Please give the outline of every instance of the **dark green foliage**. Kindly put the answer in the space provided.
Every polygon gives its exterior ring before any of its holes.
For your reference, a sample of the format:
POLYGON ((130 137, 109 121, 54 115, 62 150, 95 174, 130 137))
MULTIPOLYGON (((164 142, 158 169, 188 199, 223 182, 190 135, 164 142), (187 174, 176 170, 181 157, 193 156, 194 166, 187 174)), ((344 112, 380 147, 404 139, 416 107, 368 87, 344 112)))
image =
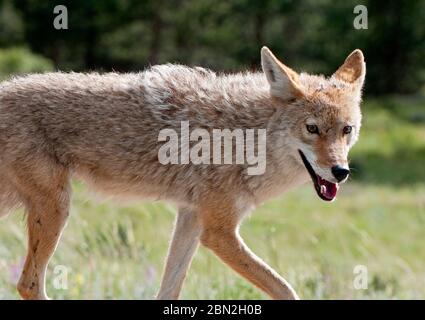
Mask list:
POLYGON ((366 92, 374 94, 418 92, 423 84, 425 75, 425 25, 423 18, 425 11, 425 2, 421 0, 354 1, 306 0, 293 1, 289 0, 232 0, 228 1, 204 0, 61 0, 0 0, 0 47, 27 46, 33 51, 50 59, 57 68, 64 70, 112 70, 125 71, 142 69, 150 64, 170 62, 201 65, 224 71, 259 68, 259 50, 262 45, 267 45, 286 62, 298 70, 331 74, 354 48, 360 48, 364 51, 368 65, 366 92), (69 30, 54 30, 53 25, 53 8, 60 3, 68 8, 69 30), (357 30, 353 27, 354 7, 360 4, 367 5, 369 16, 369 29, 357 30))

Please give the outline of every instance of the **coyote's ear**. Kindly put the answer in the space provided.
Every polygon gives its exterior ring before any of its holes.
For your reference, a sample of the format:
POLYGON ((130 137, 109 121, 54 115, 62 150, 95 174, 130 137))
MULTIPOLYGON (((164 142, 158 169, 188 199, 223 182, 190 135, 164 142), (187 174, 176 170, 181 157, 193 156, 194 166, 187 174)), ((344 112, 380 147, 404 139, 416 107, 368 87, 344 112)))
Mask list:
POLYGON ((355 85, 361 88, 363 84, 365 76, 366 70, 366 66, 364 61, 364 57, 362 51, 358 49, 356 49, 347 57, 343 65, 339 67, 339 69, 334 73, 333 77, 338 79, 355 85))
POLYGON ((294 71, 279 61, 267 47, 263 47, 261 50, 261 60, 262 68, 270 85, 270 91, 273 96, 287 100, 292 99, 303 96, 300 83, 299 85, 299 75, 294 71))

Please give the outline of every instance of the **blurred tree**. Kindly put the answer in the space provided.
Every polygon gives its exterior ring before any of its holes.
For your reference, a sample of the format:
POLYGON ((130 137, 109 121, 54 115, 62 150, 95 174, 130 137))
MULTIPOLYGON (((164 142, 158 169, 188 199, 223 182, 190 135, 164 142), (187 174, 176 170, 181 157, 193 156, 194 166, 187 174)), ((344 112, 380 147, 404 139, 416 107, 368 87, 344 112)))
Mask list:
POLYGON ((22 42, 24 38, 23 31, 23 23, 19 13, 13 5, 13 2, 10 0, 0 0, 0 46, 9 46, 18 44, 22 42))
POLYGON ((356 0, 339 1, 323 0, 166 0, 42 0, 0 0, 0 46, 28 46, 31 50, 52 60, 57 68, 64 70, 138 70, 150 64, 173 62, 204 66, 227 71, 248 68, 258 69, 260 64, 259 51, 262 45, 268 45, 287 64, 299 70, 332 74, 350 52, 357 47, 364 50, 368 66, 366 92, 379 94, 392 93, 408 93, 418 91, 424 83, 425 65, 425 25, 422 20, 425 10, 425 0, 399 1, 395 0, 377 1, 365 0, 360 3, 356 0), (57 30, 53 28, 53 8, 60 3, 68 8, 69 30, 57 30), (369 30, 356 30, 353 25, 354 15, 353 10, 359 3, 367 6, 369 14, 369 30))
POLYGON ((370 18, 370 35, 366 41, 367 56, 368 64, 368 87, 371 92, 378 93, 390 93, 394 92, 405 93, 409 93, 417 91, 424 84, 425 54, 425 1, 421 0, 412 0, 406 1, 388 0, 383 3, 379 1, 369 1, 368 6, 370 18))
POLYGON ((52 63, 47 59, 41 56, 33 54, 28 49, 22 48, 11 48, 7 49, 0 49, 0 79, 6 78, 11 74, 24 74, 28 73, 37 72, 49 71, 53 69, 52 63))

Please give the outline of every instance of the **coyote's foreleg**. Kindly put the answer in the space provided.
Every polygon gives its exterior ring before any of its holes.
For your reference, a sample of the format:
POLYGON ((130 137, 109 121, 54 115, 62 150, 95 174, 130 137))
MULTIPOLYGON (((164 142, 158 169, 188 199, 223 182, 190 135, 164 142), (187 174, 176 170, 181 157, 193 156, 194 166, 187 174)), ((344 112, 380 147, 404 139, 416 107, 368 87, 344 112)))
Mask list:
POLYGON ((216 255, 237 272, 274 299, 298 299, 297 295, 290 285, 282 277, 251 251, 243 241, 238 232, 238 217, 240 216, 238 212, 226 212, 219 209, 215 208, 215 212, 208 210, 202 213, 204 229, 201 238, 202 244, 213 251, 216 255))
POLYGON ((195 212, 189 209, 180 209, 177 215, 172 240, 170 246, 166 265, 157 299, 178 299, 182 285, 194 254, 199 244, 201 229, 199 218, 195 212))

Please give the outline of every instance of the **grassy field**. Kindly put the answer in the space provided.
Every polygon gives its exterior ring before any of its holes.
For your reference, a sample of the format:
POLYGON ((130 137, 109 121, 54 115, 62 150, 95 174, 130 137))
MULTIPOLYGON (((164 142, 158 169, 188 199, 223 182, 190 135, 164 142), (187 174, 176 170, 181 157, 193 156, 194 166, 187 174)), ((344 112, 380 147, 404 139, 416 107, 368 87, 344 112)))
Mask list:
MULTIPOLYGON (((242 234, 253 250, 288 279, 303 299, 353 299, 363 298, 380 299, 425 299, 425 99, 420 97, 390 97, 383 99, 366 101, 364 108, 364 124, 360 140, 351 153, 352 165, 355 169, 351 179, 342 189, 337 201, 330 204, 319 200, 310 184, 266 203, 255 211, 242 227, 242 234), (368 289, 354 289, 354 268, 358 265, 366 265, 368 273, 368 289)), ((151 204, 121 205, 111 202, 97 202, 90 199, 83 185, 76 183, 70 220, 58 249, 50 264, 48 278, 48 293, 54 299, 151 299, 158 288, 163 262, 171 232, 175 209, 164 204, 151 204), (53 283, 59 267, 64 266, 68 272, 68 289, 55 289, 53 283)), ((182 293, 182 299, 262 299, 268 298, 238 276, 202 247, 195 257, 182 293)), ((0 220, 0 298, 18 299, 15 287, 25 252, 24 216, 21 212, 0 220)))

